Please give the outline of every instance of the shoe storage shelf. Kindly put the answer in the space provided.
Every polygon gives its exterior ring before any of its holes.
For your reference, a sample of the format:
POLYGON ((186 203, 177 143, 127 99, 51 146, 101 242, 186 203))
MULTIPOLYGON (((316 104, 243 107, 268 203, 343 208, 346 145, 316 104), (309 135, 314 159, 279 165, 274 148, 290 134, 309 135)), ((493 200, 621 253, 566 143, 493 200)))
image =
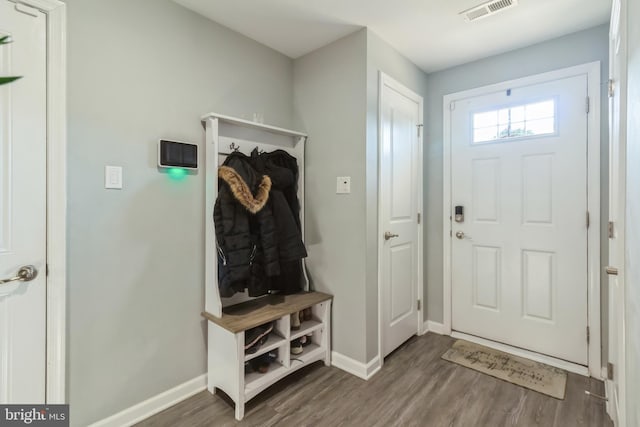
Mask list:
POLYGON ((238 151, 248 155, 255 149, 263 151, 283 150, 296 158, 299 170, 298 183, 298 194, 302 232, 304 237, 304 182, 306 134, 299 132, 214 113, 208 113, 201 118, 206 133, 204 149, 205 197, 205 311, 203 315, 208 321, 208 389, 213 394, 218 387, 234 400, 236 420, 243 419, 245 402, 290 373, 313 362, 321 360, 330 365, 330 308, 332 296, 317 292, 310 292, 305 268, 304 273, 303 293, 284 296, 273 295, 252 299, 241 293, 229 298, 221 298, 218 286, 217 255, 213 211, 218 192, 218 167, 231 152, 238 151), (245 331, 270 322, 274 322, 274 330, 256 353, 244 355, 245 331), (278 349, 278 359, 272 363, 266 373, 250 373, 245 375, 245 362, 278 349), (312 320, 303 321, 299 330, 291 331, 290 314, 312 307, 312 320), (306 346, 301 354, 291 355, 291 341, 304 336, 312 335, 311 343, 306 346))
POLYGON ((330 310, 332 299, 330 295, 318 292, 306 292, 287 296, 272 295, 225 308, 221 317, 216 317, 208 313, 202 313, 208 321, 208 340, 210 347, 208 354, 208 390, 214 394, 217 387, 222 390, 235 402, 235 416, 237 420, 243 419, 245 403, 274 383, 302 367, 318 361, 324 361, 325 365, 330 366, 330 310), (257 352, 245 355, 245 331, 270 322, 274 322, 274 328, 266 342, 261 345, 257 352), (278 353, 276 361, 272 363, 266 373, 253 372, 245 374, 245 362, 277 349, 278 353), (291 315, 310 307, 312 311, 312 319, 301 322, 299 330, 291 330, 291 315), (310 344, 304 347, 301 354, 291 355, 291 342, 299 337, 312 335, 310 344), (212 344, 216 349, 211 349, 212 344))

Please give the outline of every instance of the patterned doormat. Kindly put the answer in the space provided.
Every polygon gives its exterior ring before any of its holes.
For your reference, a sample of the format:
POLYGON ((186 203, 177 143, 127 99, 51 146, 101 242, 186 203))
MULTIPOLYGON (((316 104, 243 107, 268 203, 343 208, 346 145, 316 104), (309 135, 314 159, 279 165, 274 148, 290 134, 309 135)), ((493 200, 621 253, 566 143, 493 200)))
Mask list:
POLYGON ((511 383, 560 399, 564 399, 565 395, 567 376, 566 371, 524 358, 516 356, 473 343, 461 340, 457 340, 447 352, 442 355, 442 359, 453 362, 511 383))

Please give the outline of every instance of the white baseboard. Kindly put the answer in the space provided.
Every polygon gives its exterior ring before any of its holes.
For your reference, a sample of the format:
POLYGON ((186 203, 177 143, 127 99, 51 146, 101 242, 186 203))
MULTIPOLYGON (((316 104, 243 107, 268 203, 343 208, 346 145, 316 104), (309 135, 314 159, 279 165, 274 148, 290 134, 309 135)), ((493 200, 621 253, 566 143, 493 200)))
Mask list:
POLYGON ((332 351, 331 360, 332 367, 333 366, 367 381, 369 379, 381 369, 381 365, 379 356, 377 356, 369 362, 365 364, 342 354, 332 351))
POLYGON ((425 326, 424 327, 427 331, 442 335, 444 335, 445 334, 444 329, 444 324, 433 321, 429 320, 425 322, 425 326))
POLYGON ((109 417, 90 425, 90 427, 115 427, 130 426, 147 418, 206 389, 207 381, 207 374, 202 375, 159 394, 109 417))

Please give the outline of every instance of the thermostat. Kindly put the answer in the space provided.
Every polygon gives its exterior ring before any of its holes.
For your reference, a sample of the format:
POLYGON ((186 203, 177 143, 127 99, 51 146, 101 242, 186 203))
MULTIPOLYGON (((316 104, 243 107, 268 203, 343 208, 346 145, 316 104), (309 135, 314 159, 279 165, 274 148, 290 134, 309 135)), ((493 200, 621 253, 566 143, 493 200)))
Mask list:
POLYGON ((197 169, 197 144, 165 140, 160 140, 158 148, 158 167, 173 168, 197 169))

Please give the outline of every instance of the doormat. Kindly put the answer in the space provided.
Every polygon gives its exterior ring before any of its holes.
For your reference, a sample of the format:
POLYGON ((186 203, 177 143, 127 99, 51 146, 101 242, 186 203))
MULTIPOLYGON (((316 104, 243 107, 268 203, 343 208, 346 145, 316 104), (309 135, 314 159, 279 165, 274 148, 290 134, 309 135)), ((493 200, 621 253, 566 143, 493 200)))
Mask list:
POLYGON ((447 352, 442 355, 442 359, 449 361, 511 383, 530 389, 561 400, 565 398, 567 375, 566 371, 537 362, 473 343, 461 340, 457 340, 447 352))

